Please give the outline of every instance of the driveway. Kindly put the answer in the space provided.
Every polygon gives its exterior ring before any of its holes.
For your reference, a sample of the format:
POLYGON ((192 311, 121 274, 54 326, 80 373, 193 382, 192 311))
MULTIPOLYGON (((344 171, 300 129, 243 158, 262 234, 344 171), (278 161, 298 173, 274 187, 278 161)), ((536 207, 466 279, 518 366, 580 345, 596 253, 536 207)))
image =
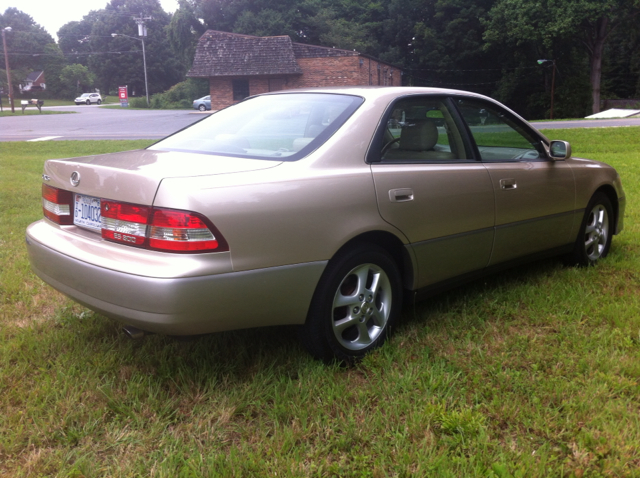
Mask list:
POLYGON ((43 110, 72 111, 77 114, 43 115, 30 115, 11 117, 0 117, 0 141, 80 140, 123 139, 161 139, 207 116, 194 110, 138 110, 122 108, 114 109, 94 105, 43 107, 43 110))

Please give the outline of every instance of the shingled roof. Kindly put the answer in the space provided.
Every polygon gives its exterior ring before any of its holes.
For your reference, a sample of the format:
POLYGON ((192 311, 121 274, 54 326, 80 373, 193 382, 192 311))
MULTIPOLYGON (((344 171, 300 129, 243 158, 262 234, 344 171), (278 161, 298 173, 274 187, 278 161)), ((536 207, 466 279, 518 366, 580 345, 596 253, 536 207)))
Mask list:
POLYGON ((209 30, 199 39, 193 65, 187 76, 192 77, 268 75, 299 75, 303 73, 296 60, 291 39, 287 36, 260 37, 209 30))

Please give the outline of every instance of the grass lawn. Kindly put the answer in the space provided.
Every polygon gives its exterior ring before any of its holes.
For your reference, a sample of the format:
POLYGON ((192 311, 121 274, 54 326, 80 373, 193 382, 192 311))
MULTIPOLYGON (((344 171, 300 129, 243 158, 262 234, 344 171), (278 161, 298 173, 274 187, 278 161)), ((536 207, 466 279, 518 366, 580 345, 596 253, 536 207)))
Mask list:
POLYGON ((551 138, 572 141, 574 155, 607 161, 620 171, 627 194, 625 232, 615 237, 609 257, 590 269, 566 268, 557 260, 543 261, 478 281, 433 298, 407 311, 391 342, 351 369, 324 365, 310 358, 297 343, 294 329, 283 327, 216 334, 187 342, 153 334, 135 343, 124 336, 116 323, 87 310, 46 286, 30 272, 24 245, 24 229, 41 216, 40 191, 42 164, 45 159, 128 149, 152 142, 84 142, 0 143, 0 411, 0 476, 130 477, 266 476, 371 477, 447 476, 456 477, 640 476, 640 127, 546 131, 551 138))
POLYGON ((4 111, 0 112, 0 117, 11 116, 13 117, 18 116, 38 115, 42 114, 45 115, 68 114, 73 114, 77 112, 71 111, 56 111, 44 110, 40 111, 35 107, 29 106, 23 113, 21 107, 15 108, 13 114, 10 108, 6 108, 4 111))

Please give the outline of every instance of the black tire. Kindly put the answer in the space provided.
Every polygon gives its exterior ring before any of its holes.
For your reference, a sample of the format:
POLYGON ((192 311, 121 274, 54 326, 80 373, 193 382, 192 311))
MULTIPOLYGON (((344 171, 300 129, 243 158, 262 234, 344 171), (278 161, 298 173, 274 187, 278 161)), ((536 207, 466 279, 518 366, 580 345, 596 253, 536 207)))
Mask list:
POLYGON ((200 104, 202 105, 199 105, 198 109, 201 111, 206 111, 206 106, 204 104, 200 104))
POLYGON ((611 245, 614 226, 614 221, 613 208, 610 200, 604 193, 598 192, 593 195, 587 206, 585 213, 573 251, 568 258, 568 262, 572 265, 576 265, 585 267, 596 264, 598 260, 607 256, 611 245))
POLYGON ((335 361, 353 363, 384 343, 395 324, 400 313, 402 304, 402 287, 400 274, 397 264, 385 250, 373 244, 362 244, 337 255, 330 261, 315 291, 305 324, 300 329, 302 343, 313 356, 327 362, 335 361))
POLYGON ((97 105, 101 105, 102 101, 100 100, 98 100, 97 103, 97 105))
POLYGON ((91 105, 91 101, 90 100, 86 100, 86 104, 89 105, 91 105))

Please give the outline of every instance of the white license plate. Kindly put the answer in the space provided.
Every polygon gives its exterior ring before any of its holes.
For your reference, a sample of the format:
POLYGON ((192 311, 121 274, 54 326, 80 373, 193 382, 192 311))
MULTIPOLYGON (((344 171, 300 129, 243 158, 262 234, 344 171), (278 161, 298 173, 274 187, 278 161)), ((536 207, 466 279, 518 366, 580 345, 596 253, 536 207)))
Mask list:
POLYGON ((99 231, 101 229, 100 198, 77 194, 75 194, 74 211, 74 224, 83 227, 99 231))

